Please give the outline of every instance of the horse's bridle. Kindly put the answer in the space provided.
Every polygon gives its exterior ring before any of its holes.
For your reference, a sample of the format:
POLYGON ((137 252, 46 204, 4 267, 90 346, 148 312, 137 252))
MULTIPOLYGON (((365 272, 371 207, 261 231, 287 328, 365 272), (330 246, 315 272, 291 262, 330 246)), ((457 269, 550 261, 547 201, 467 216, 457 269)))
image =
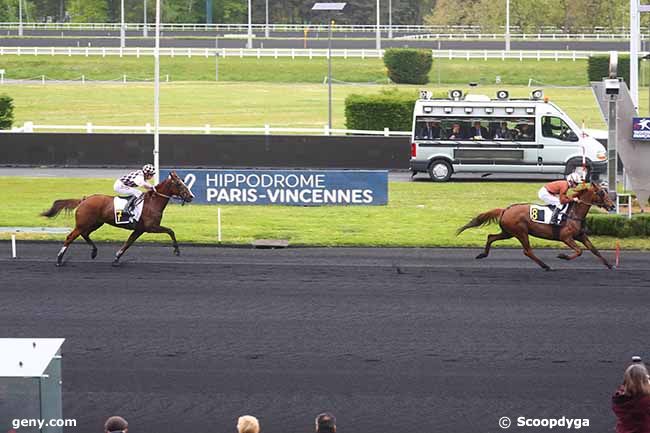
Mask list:
POLYGON ((174 199, 178 197, 181 201, 182 199, 182 204, 183 206, 186 202, 185 198, 179 196, 169 195, 164 194, 159 192, 153 187, 152 191, 157 195, 168 199, 174 199))

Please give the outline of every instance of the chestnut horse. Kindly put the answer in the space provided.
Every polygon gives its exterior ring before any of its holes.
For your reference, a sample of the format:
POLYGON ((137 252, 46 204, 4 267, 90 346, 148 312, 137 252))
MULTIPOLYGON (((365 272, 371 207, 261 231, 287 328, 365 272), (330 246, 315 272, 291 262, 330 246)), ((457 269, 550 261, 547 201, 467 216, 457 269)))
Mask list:
POLYGON ((145 193, 141 217, 137 223, 116 225, 114 215, 114 197, 107 195, 94 195, 81 199, 74 199, 56 200, 50 209, 40 215, 50 218, 54 217, 64 210, 71 210, 76 208, 75 217, 76 224, 74 229, 66 238, 63 246, 57 256, 56 266, 61 266, 63 262, 63 257, 68 247, 80 234, 91 247, 91 259, 95 258, 97 254, 97 248, 89 235, 104 224, 108 224, 133 231, 123 246, 117 251, 113 264, 115 266, 119 265, 119 259, 130 246, 144 233, 166 233, 171 237, 175 255, 180 255, 178 244, 173 230, 160 225, 165 208, 172 197, 180 197, 184 202, 191 202, 194 196, 174 171, 169 177, 158 184, 152 190, 145 193))
POLYGON ((475 258, 480 259, 487 257, 492 243, 496 241, 516 237, 523 247, 525 255, 531 259, 544 269, 548 271, 550 267, 537 257, 533 252, 529 242, 529 235, 550 240, 562 241, 574 251, 573 255, 559 254, 558 257, 565 260, 572 260, 580 256, 583 252, 576 242, 581 242, 609 268, 613 266, 604 258, 592 243, 585 232, 585 218, 591 206, 595 205, 610 210, 616 208, 606 190, 594 183, 584 184, 576 190, 577 202, 572 202, 567 213, 566 223, 562 227, 530 221, 530 204, 514 204, 505 209, 498 208, 478 215, 457 231, 457 235, 469 228, 477 227, 492 223, 499 223, 502 233, 488 235, 484 251, 475 258))

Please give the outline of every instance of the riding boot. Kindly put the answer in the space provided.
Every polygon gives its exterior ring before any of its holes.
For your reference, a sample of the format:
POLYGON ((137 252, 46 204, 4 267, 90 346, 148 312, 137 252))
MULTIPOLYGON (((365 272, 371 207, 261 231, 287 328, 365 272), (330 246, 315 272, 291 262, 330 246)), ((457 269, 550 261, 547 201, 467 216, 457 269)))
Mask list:
POLYGON ((130 215, 129 219, 130 217, 131 222, 133 222, 134 212, 133 213, 134 204, 138 197, 134 195, 132 197, 131 195, 125 206, 125 211, 130 215))
POLYGON ((550 220, 550 224, 552 225, 556 225, 560 222, 558 220, 559 214, 561 210, 561 206, 553 206, 553 212, 550 220))

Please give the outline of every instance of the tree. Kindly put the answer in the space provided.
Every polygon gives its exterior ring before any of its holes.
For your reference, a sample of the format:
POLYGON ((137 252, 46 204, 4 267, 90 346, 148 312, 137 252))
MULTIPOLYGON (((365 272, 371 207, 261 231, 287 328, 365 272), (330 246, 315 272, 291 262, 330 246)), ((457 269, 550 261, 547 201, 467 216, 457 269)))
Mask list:
POLYGON ((0 129, 7 129, 11 128, 14 120, 13 111, 14 109, 13 100, 10 96, 6 95, 0 95, 0 129))
POLYGON ((108 6, 105 0, 68 0, 68 6, 67 10, 71 18, 72 22, 108 22, 108 6))

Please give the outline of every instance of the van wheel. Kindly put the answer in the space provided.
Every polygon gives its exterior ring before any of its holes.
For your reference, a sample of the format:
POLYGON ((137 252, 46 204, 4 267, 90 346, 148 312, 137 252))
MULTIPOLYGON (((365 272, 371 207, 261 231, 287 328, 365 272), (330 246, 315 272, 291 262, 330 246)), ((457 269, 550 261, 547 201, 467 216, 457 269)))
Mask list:
POLYGON ((428 171, 431 179, 435 182, 443 182, 447 181, 451 178, 453 171, 451 164, 445 160, 434 160, 429 166, 428 171))

